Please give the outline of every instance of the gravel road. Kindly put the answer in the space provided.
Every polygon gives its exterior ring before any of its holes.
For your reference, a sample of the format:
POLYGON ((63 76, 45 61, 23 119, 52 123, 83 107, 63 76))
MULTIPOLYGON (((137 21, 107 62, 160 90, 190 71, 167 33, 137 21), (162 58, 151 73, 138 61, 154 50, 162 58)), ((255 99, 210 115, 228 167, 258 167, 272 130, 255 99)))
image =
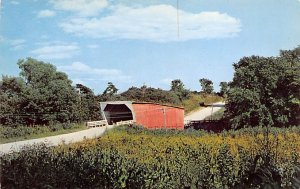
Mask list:
POLYGON ((187 123, 190 121, 203 120, 207 117, 221 109, 221 108, 225 106, 225 103, 223 102, 216 102, 218 103, 213 103, 212 106, 207 107, 191 113, 185 116, 184 118, 184 122, 187 123))
POLYGON ((40 143, 44 143, 48 145, 49 146, 53 146, 58 145, 63 143, 68 144, 74 142, 76 142, 81 141, 88 138, 93 138, 98 137, 104 134, 107 129, 111 129, 113 126, 102 126, 104 127, 99 127, 87 129, 85 130, 72 133, 54 136, 47 137, 43 138, 27 140, 3 144, 0 145, 0 154, 4 153, 8 153, 12 151, 19 151, 23 146, 27 145, 31 145, 40 143))

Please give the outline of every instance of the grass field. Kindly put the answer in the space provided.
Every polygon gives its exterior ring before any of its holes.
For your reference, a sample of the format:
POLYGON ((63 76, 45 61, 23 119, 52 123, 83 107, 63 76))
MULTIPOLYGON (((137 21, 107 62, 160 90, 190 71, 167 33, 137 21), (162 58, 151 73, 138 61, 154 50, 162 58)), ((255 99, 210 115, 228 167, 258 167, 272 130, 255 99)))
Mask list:
POLYGON ((266 188, 290 188, 299 184, 295 178, 297 173, 296 167, 300 165, 300 127, 293 127, 284 129, 278 128, 252 128, 235 131, 228 131, 216 134, 204 131, 186 130, 182 131, 168 130, 146 130, 139 127, 131 127, 123 126, 109 131, 104 137, 56 147, 48 147, 41 145, 26 148, 19 153, 5 155, 1 157, 1 168, 2 174, 1 183, 4 188, 41 188, 46 185, 50 188, 175 188, 255 188, 261 187, 266 188))

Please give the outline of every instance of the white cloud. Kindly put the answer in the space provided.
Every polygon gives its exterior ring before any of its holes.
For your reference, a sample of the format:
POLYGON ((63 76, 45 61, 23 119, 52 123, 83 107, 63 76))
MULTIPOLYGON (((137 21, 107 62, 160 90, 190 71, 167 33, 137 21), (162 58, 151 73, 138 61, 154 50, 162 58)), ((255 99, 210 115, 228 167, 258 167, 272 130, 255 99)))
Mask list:
POLYGON ((210 12, 192 13, 180 10, 179 11, 179 22, 180 34, 179 39, 177 33, 177 9, 169 5, 155 5, 150 7, 137 8, 118 6, 114 8, 111 14, 103 17, 95 18, 73 18, 61 23, 60 26, 65 32, 81 36, 85 36, 97 38, 118 39, 136 39, 160 42, 177 41, 184 41, 194 39, 200 39, 223 38, 235 36, 241 31, 241 24, 239 20, 224 13, 214 12, 210 12))
POLYGON ((46 9, 47 10, 42 10, 38 12, 37 17, 39 18, 50 17, 54 17, 56 15, 55 11, 53 11, 46 9))
POLYGON ((79 79, 83 82, 88 81, 116 81, 127 82, 131 81, 131 77, 127 75, 124 74, 121 70, 115 69, 107 69, 93 68, 83 63, 79 62, 74 62, 70 65, 63 66, 59 66, 58 69, 62 71, 67 73, 75 78, 79 79))
POLYGON ((11 50, 19 50, 24 48, 26 40, 22 39, 15 39, 10 41, 10 42, 11 47, 12 45, 11 50))
POLYGON ((37 56, 37 58, 50 59, 61 59, 70 58, 77 54, 79 54, 78 53, 80 49, 76 44, 49 44, 31 51, 31 53, 37 56))
POLYGON ((108 4, 107 0, 51 0, 50 2, 53 4, 55 9, 69 11, 77 12, 79 15, 84 16, 92 16, 97 15, 99 11, 108 6, 108 4))

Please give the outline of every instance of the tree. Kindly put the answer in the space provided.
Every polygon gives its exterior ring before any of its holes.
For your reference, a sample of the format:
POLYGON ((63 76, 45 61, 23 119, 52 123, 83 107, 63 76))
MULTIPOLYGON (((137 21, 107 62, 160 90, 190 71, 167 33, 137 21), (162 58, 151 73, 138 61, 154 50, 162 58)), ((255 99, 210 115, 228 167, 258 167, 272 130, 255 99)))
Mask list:
POLYGON ((9 125, 14 126, 18 124, 22 124, 22 117, 23 119, 21 106, 23 103, 24 99, 22 96, 23 90, 24 92, 25 85, 24 81, 20 78, 14 77, 3 76, 1 81, 0 82, 0 124, 5 125, 9 125))
POLYGON ((145 98, 147 87, 137 88, 139 87, 133 87, 133 86, 128 89, 128 90, 123 92, 122 94, 121 92, 121 95, 124 99, 132 101, 145 101, 145 98))
POLYGON ((108 82, 108 86, 107 87, 103 93, 103 95, 107 95, 111 96, 116 94, 118 91, 118 90, 112 82, 108 82))
POLYGON ((91 89, 81 84, 76 84, 76 88, 80 98, 78 108, 79 106, 79 111, 80 117, 82 121, 91 120, 100 120, 101 118, 99 102, 97 101, 97 97, 96 97, 91 89))
POLYGON ((172 81, 171 84, 171 91, 172 91, 177 95, 181 102, 188 97, 189 93, 189 91, 184 88, 184 86, 183 82, 179 79, 176 79, 172 81))
POLYGON ((200 84, 201 84, 202 92, 208 94, 212 94, 213 90, 213 83, 212 81, 208 79, 203 78, 199 80, 200 84))
POLYGON ((108 101, 117 100, 121 100, 120 97, 121 99, 120 95, 117 95, 118 90, 112 82, 108 82, 108 86, 107 87, 102 94, 102 95, 99 96, 100 101, 108 101))
POLYGON ((123 100, 140 101, 152 102, 157 103, 168 104, 177 105, 181 105, 181 103, 177 95, 172 91, 166 91, 161 89, 157 89, 149 87, 146 87, 145 85, 140 88, 134 87, 129 88, 128 90, 120 94, 123 100))
POLYGON ((21 70, 20 75, 25 84, 25 86, 18 98, 22 98, 23 99, 22 103, 19 108, 24 118, 24 124, 30 125, 35 124, 49 124, 55 122, 59 122, 63 123, 78 120, 76 113, 78 97, 74 89, 71 85, 71 81, 70 81, 65 73, 59 72, 56 69, 53 65, 36 60, 31 58, 27 58, 26 60, 19 60, 18 63, 19 67, 21 70))
POLYGON ((229 87, 227 82, 220 82, 219 87, 220 85, 220 95, 224 97, 226 96, 228 91, 229 87))
POLYGON ((264 57, 254 56, 242 58, 238 63, 234 65, 235 72, 233 80, 230 85, 230 89, 228 95, 225 115, 229 120, 233 128, 250 127, 261 125, 262 126, 285 126, 293 124, 297 124, 298 120, 300 99, 299 97, 300 91, 300 64, 299 53, 297 53, 297 49, 290 51, 281 51, 280 56, 278 57, 264 57))

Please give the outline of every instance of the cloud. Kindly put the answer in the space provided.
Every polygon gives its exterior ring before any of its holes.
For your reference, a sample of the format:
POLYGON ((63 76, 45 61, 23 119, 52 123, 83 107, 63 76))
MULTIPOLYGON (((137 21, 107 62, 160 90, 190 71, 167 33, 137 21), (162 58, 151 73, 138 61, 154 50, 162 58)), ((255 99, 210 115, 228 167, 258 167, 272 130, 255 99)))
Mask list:
POLYGON ((59 66, 58 69, 62 71, 67 73, 75 78, 79 79, 83 82, 98 81, 116 81, 127 82, 131 81, 131 76, 125 75, 121 70, 115 69, 107 69, 93 68, 83 63, 79 62, 74 62, 70 65, 63 66, 59 66))
POLYGON ((53 4, 55 9, 67 11, 70 11, 78 13, 81 16, 92 16, 97 15, 99 11, 108 6, 108 4, 107 0, 50 0, 50 4, 51 2, 53 4))
POLYGON ((53 17, 57 14, 55 13, 57 12, 53 11, 46 9, 47 10, 42 10, 38 12, 37 17, 40 18, 49 17, 53 17))
POLYGON ((224 13, 214 12, 208 12, 192 13, 180 10, 179 11, 179 39, 177 33, 177 9, 169 5, 155 5, 141 8, 136 8, 121 6, 114 7, 111 14, 103 17, 83 18, 72 18, 59 24, 62 29, 67 33, 74 34, 80 36, 85 36, 97 38, 118 39, 134 39, 160 42, 179 41, 183 41, 195 39, 201 39, 224 38, 236 36, 241 30, 241 24, 239 20, 224 13))
POLYGON ((24 48, 26 40, 22 39, 15 39, 10 41, 10 45, 13 46, 9 49, 14 50, 19 50, 24 48))
POLYGON ((80 48, 75 44, 49 44, 42 47, 33 50, 30 52, 38 57, 36 58, 49 59, 61 59, 70 58, 79 53, 80 48))

